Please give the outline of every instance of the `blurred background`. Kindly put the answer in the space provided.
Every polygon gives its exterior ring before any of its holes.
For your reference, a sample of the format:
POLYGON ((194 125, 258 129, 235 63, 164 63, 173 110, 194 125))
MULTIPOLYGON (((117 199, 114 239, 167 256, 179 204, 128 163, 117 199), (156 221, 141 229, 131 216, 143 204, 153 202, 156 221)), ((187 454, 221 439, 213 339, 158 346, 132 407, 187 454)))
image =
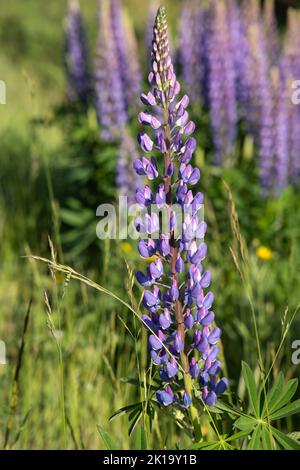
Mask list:
MULTIPOLYGON (((90 77, 96 76, 96 93, 92 78, 85 98, 79 94, 72 62, 72 33, 67 1, 2 0, 0 11, 0 79, 6 83, 6 104, 0 106, 0 338, 6 345, 6 365, 0 365, 0 442, 15 448, 99 448, 103 446, 96 426, 109 430, 119 448, 134 448, 139 437, 137 424, 129 436, 127 416, 108 422, 109 416, 119 408, 138 401, 140 393, 124 377, 134 377, 148 365, 146 335, 127 310, 118 303, 58 273, 50 274, 46 267, 23 257, 31 253, 49 258, 55 252, 59 262, 68 264, 111 290, 127 301, 139 296, 139 288, 132 282, 132 272, 141 266, 134 241, 97 241, 95 210, 103 202, 115 202, 116 196, 135 184, 130 173, 130 160, 137 151, 135 147, 138 105, 128 107, 125 127, 129 142, 104 133, 103 102, 101 93, 104 67, 105 47, 109 47, 109 35, 99 17, 97 0, 80 1, 90 77), (122 187, 120 171, 126 166, 126 188, 122 187), (12 386, 18 363, 17 392, 12 386), (24 336, 24 320, 29 310, 29 324, 24 336), (21 364, 19 348, 23 338, 25 344, 21 364)), ((200 187, 206 197, 205 216, 208 226, 208 265, 212 272, 216 314, 223 331, 223 350, 234 396, 244 394, 240 379, 240 363, 242 358, 258 371, 250 307, 229 249, 234 243, 225 181, 231 189, 239 217, 241 232, 248 246, 249 275, 266 368, 272 362, 288 319, 299 303, 300 237, 300 107, 290 105, 291 83, 300 77, 300 1, 283 0, 260 2, 252 0, 240 3, 230 0, 218 1, 224 8, 209 6, 210 2, 165 0, 176 67, 183 89, 192 95, 192 116, 197 125, 198 148, 195 159, 202 172, 200 187), (200 23, 193 23, 193 9, 199 7, 200 23), (220 89, 212 88, 215 82, 220 82, 220 89)), ((122 0, 128 37, 129 64, 139 64, 140 89, 147 90, 146 78, 149 68, 149 30, 156 1, 122 0)), ((297 315, 274 367, 274 377, 281 369, 287 378, 299 375, 299 367, 291 362, 292 342, 300 338, 300 321, 297 315)), ((185 437, 165 413, 154 426, 153 446, 185 445, 185 437)), ((283 424, 287 430, 298 428, 300 420, 298 416, 283 424)), ((113 71, 108 53, 107 74, 113 71)))

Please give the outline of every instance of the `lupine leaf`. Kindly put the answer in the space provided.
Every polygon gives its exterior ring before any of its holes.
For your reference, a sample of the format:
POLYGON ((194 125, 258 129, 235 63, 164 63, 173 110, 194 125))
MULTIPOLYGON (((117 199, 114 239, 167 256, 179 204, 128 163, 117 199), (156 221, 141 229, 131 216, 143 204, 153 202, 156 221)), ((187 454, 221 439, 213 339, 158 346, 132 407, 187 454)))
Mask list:
POLYGON ((246 387, 247 387, 249 398, 249 402, 252 409, 254 413, 258 418, 259 415, 259 403, 257 394, 257 390, 253 373, 247 363, 243 362, 242 363, 242 372, 246 387))
POLYGON ((272 420, 279 419, 289 416, 290 416, 296 413, 300 412, 300 399, 299 399, 291 403, 284 407, 282 409, 271 414, 270 417, 272 420))
POLYGON ((142 411, 138 412, 137 412, 136 416, 133 418, 128 431, 129 436, 131 436, 133 432, 138 424, 142 416, 142 411))
POLYGON ((210 408, 210 412, 216 412, 225 411, 232 415, 243 416, 243 413, 241 412, 237 409, 219 400, 218 400, 215 406, 210 408))
POLYGON ((262 414, 264 417, 268 409, 269 415, 274 409, 274 407, 276 403, 279 399, 281 395, 283 386, 284 384, 284 377, 282 371, 278 376, 270 390, 267 395, 267 399, 264 404, 262 414))
POLYGON ((264 425, 263 427, 262 425, 261 432, 262 444, 263 450, 270 450, 274 449, 274 446, 272 432, 269 427, 269 426, 264 425))
POLYGON ((276 411, 280 409, 288 403, 289 403, 295 394, 297 390, 298 384, 298 379, 291 379, 284 388, 281 395, 278 400, 274 405, 273 409, 268 411, 276 411))
POLYGON ((247 449, 250 450, 256 450, 260 449, 261 445, 261 430, 262 430, 260 425, 257 425, 253 433, 249 444, 248 445, 247 449))
POLYGON ((272 428, 272 432, 277 441, 284 449, 289 450, 300 450, 300 443, 285 434, 273 427, 272 428))
POLYGON ((234 427, 239 429, 243 431, 246 431, 251 432, 257 423, 257 422, 254 418, 246 416, 243 416, 239 418, 234 422, 234 427))
POLYGON ((240 432, 233 434, 235 435, 230 436, 227 438, 226 439, 227 442, 231 442, 231 441, 240 439, 246 437, 249 433, 246 431, 242 431, 240 432))
POLYGON ((132 412, 133 410, 141 407, 141 402, 126 406, 121 408, 115 412, 109 417, 109 421, 111 421, 117 417, 132 412))

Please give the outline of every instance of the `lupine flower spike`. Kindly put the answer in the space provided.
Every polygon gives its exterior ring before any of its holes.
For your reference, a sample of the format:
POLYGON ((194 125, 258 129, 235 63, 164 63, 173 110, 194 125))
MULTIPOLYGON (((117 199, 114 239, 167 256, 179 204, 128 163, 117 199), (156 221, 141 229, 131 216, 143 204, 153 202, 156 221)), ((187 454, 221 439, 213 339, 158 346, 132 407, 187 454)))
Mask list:
POLYGON ((120 129, 122 130, 127 122, 126 101, 123 90, 122 81, 118 59, 117 50, 113 33, 110 10, 110 3, 106 0, 99 0, 99 29, 96 60, 95 67, 95 88, 97 117, 101 128, 101 137, 105 140, 112 141, 120 139, 120 129))
POLYGON ((70 101, 80 101, 85 104, 87 104, 89 92, 90 92, 90 82, 88 60, 88 54, 83 21, 80 11, 79 3, 75 0, 70 0, 69 5, 68 14, 66 22, 65 35, 65 60, 68 78, 68 85, 67 94, 70 101))
POLYGON ((213 292, 204 292, 210 286, 211 274, 203 268, 203 262, 206 256, 207 247, 203 240, 207 226, 200 216, 203 205, 203 195, 199 192, 195 194, 190 188, 199 182, 201 172, 190 164, 196 147, 196 142, 192 135, 196 126, 189 119, 188 111, 189 99, 187 95, 179 99, 180 87, 175 74, 170 53, 165 9, 161 6, 156 17, 153 32, 152 59, 152 69, 149 75, 150 91, 140 96, 142 101, 149 109, 139 114, 139 122, 151 131, 145 130, 138 135, 138 140, 142 150, 146 154, 134 162, 134 167, 138 175, 146 176, 150 182, 136 191, 136 201, 147 209, 155 203, 158 208, 165 209, 168 221, 167 226, 159 229, 159 216, 154 211, 136 219, 136 226, 142 237, 137 248, 142 258, 155 257, 145 272, 138 272, 136 276, 139 283, 145 288, 142 303, 148 313, 143 315, 143 319, 151 331, 149 338, 149 348, 152 361, 157 366, 162 386, 157 392, 157 400, 164 406, 176 403, 185 408, 194 409, 196 388, 206 405, 214 405, 218 395, 222 394, 227 387, 227 379, 218 377, 221 369, 221 363, 217 358, 219 350, 217 345, 222 331, 214 325, 215 316, 211 309, 214 299, 213 292), (183 215, 183 223, 179 223, 177 207, 183 215), (155 189, 150 186, 154 179, 155 189), (152 235, 159 231, 158 238, 152 235))

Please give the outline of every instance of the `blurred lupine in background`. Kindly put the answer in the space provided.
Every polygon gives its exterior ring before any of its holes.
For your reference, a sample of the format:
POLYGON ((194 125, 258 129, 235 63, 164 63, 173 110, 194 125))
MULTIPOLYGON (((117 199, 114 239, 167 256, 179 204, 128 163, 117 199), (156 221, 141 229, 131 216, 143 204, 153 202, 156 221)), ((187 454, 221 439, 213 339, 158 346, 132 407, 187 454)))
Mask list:
POLYGON ((225 2, 212 1, 212 7, 210 19, 211 24, 210 29, 211 36, 207 42, 208 48, 207 54, 208 58, 208 97, 214 148, 214 160, 216 164, 220 164, 224 158, 232 154, 237 131, 237 114, 235 65, 230 36, 228 12, 225 2))
POLYGON ((68 15, 66 19, 65 32, 65 59, 68 81, 67 96, 70 101, 80 101, 86 105, 88 101, 91 86, 90 79, 88 52, 82 16, 81 16, 79 4, 77 0, 70 0, 69 3, 68 15))
POLYGON ((99 24, 97 48, 95 66, 95 81, 96 109, 101 132, 101 137, 105 140, 111 141, 120 139, 122 130, 126 124, 128 119, 127 110, 127 103, 122 81, 121 70, 120 64, 118 58, 117 47, 112 26, 112 20, 110 12, 110 0, 99 0, 99 16, 98 20, 99 24))
POLYGON ((197 0, 185 0, 182 5, 179 36, 179 61, 182 71, 182 75, 191 98, 196 103, 200 101, 205 80, 206 63, 205 50, 205 30, 208 26, 205 22, 205 17, 206 11, 202 8, 197 0))
POLYGON ((133 158, 136 151, 134 142, 130 136, 130 132, 126 127, 131 114, 138 107, 137 98, 141 89, 141 77, 136 39, 129 17, 124 14, 119 0, 99 0, 99 22, 97 52, 95 68, 96 109, 101 132, 101 139, 117 143, 119 147, 116 177, 116 184, 120 195, 127 194, 130 200, 134 197, 135 185, 134 174, 131 170, 133 158))
POLYGON ((134 112, 136 111, 137 103, 137 97, 140 93, 141 89, 141 76, 136 40, 130 19, 128 15, 125 15, 122 9, 120 0, 111 0, 111 25, 114 37, 119 69, 122 82, 124 97, 125 95, 127 114, 132 107, 134 112))
POLYGON ((145 287, 142 304, 150 312, 143 316, 143 321, 152 332, 149 337, 149 346, 152 362, 159 367, 159 374, 163 387, 156 392, 158 401, 165 406, 175 403, 190 409, 192 422, 197 421, 197 410, 193 404, 197 398, 200 403, 199 390, 204 404, 214 405, 218 394, 222 394, 227 388, 226 378, 217 379, 222 365, 217 358, 219 349, 216 345, 221 335, 221 330, 213 325, 215 316, 211 309, 214 298, 213 293, 209 291, 205 294, 204 290, 210 286, 211 275, 209 271, 204 271, 202 264, 206 256, 207 248, 203 240, 206 230, 206 223, 202 220, 203 194, 198 192, 194 195, 189 187, 197 184, 200 178, 200 170, 190 164, 196 145, 196 140, 192 137, 196 124, 189 120, 187 109, 190 100, 186 94, 179 100, 180 86, 175 74, 170 53, 167 23, 165 10, 162 6, 158 11, 153 31, 152 69, 149 75, 150 91, 141 95, 141 101, 151 109, 139 114, 139 122, 150 128, 153 132, 144 131, 139 134, 138 138, 142 151, 148 154, 157 153, 157 158, 144 156, 134 162, 134 167, 138 175, 145 175, 149 181, 155 180, 155 188, 151 188, 148 184, 139 188, 136 193, 136 201, 147 209, 152 203, 165 210, 167 215, 166 226, 159 229, 159 217, 154 211, 136 219, 136 226, 142 237, 138 249, 142 258, 154 257, 146 272, 137 272, 136 277, 140 284, 145 287), (182 226, 179 221, 176 204, 183 214, 182 226), (156 241, 152 237, 158 231, 160 235, 156 241))
POLYGON ((280 57, 280 42, 279 35, 275 13, 275 5, 274 0, 265 0, 264 3, 263 18, 263 22, 266 33, 266 40, 267 54, 271 65, 277 65, 280 57))

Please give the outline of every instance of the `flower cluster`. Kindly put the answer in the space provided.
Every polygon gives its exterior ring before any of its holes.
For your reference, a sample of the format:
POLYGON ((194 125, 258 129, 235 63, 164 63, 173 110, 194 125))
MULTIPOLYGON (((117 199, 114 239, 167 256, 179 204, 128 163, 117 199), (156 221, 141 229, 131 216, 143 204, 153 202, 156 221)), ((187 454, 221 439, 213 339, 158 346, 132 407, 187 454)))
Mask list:
POLYGON ((233 160, 238 127, 253 137, 255 152, 258 158, 260 179, 263 194, 279 195, 288 184, 298 184, 300 175, 300 140, 299 136, 300 116, 299 107, 288 103, 293 92, 292 82, 300 78, 300 12, 291 8, 288 13, 288 26, 283 47, 281 43, 274 8, 274 0, 221 0, 213 0, 202 5, 193 0, 183 0, 179 54, 185 85, 191 94, 193 102, 202 103, 209 113, 215 164, 220 164, 233 160), (279 72, 279 79, 272 85, 275 67, 275 76, 279 72), (286 132, 285 119, 291 132, 286 132))
POLYGON ((68 80, 68 85, 67 94, 70 101, 81 101, 82 103, 87 104, 90 90, 90 81, 88 61, 88 54, 83 21, 80 11, 79 5, 76 0, 70 0, 69 4, 68 15, 66 20, 65 35, 65 58, 68 80))
POLYGON ((217 379, 222 366, 218 358, 219 348, 217 344, 222 332, 214 323, 215 316, 211 309, 214 299, 212 291, 204 292, 210 285, 211 275, 209 271, 205 271, 202 264, 206 256, 207 247, 203 240, 206 230, 206 224, 201 217, 203 206, 203 195, 198 191, 195 195, 190 187, 197 185, 201 172, 190 164, 196 147, 196 142, 192 135, 195 129, 195 124, 189 120, 188 107, 189 99, 186 94, 179 100, 180 86, 175 75, 170 53, 165 9, 161 6, 156 17, 153 32, 152 59, 152 69, 149 75, 150 92, 141 94, 141 101, 149 108, 139 114, 139 122, 152 131, 143 131, 137 136, 140 146, 145 155, 134 161, 134 168, 138 175, 146 176, 150 183, 136 190, 136 201, 144 207, 147 213, 135 220, 136 227, 142 237, 137 248, 142 258, 153 258, 145 272, 138 272, 136 276, 139 283, 145 288, 142 303, 148 313, 143 315, 143 321, 150 331, 149 344, 151 359, 158 367, 159 375, 165 386, 157 391, 157 400, 165 406, 177 401, 187 407, 194 401, 191 384, 202 393, 202 398, 205 404, 212 405, 216 402, 217 395, 221 394, 227 389, 227 379, 217 379), (150 209, 153 204, 168 215, 166 227, 161 228, 158 214, 150 209), (184 391, 181 392, 180 381, 184 380, 184 391), (182 224, 179 220, 179 213, 182 214, 182 224))

